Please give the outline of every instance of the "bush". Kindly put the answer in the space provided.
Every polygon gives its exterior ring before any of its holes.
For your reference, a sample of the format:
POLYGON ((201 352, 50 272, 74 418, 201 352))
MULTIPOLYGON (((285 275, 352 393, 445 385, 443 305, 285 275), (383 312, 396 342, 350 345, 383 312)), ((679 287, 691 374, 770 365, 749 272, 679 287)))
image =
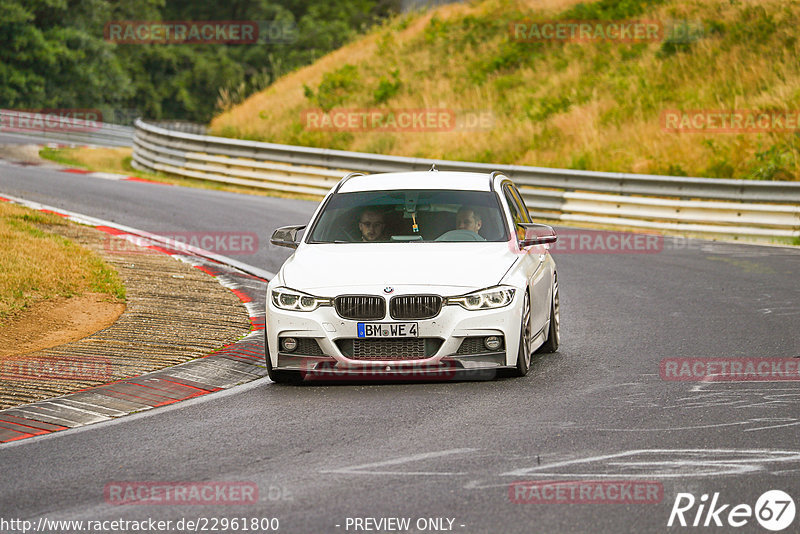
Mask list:
POLYGON ((400 72, 396 69, 391 73, 392 81, 384 77, 380 78, 378 86, 374 92, 373 97, 376 103, 383 103, 387 101, 398 93, 402 85, 398 78, 400 72))
POLYGON ((666 0, 601 0, 601 1, 588 4, 578 4, 564 13, 562 19, 597 20, 615 20, 628 18, 637 16, 643 13, 649 8, 656 5, 663 4, 666 0))
POLYGON ((489 75, 496 72, 505 72, 519 69, 520 67, 532 65, 544 47, 544 43, 528 43, 512 41, 506 41, 501 44, 498 51, 494 55, 477 60, 471 65, 470 72, 470 77, 473 82, 480 84, 484 83, 489 75))
POLYGON ((327 111, 341 104, 346 100, 349 93, 357 84, 359 79, 358 68, 354 65, 346 64, 339 69, 324 74, 321 82, 316 92, 305 84, 304 87, 304 93, 311 103, 314 104, 327 111))
POLYGON ((772 145, 768 149, 755 152, 755 161, 748 178, 759 180, 791 180, 793 176, 792 167, 797 167, 797 152, 790 147, 776 145, 772 145))
POLYGON ((728 34, 730 40, 736 43, 745 43, 752 45, 765 44, 776 34, 777 26, 772 15, 768 13, 763 6, 748 6, 742 10, 738 21, 731 25, 728 34))
POLYGON ((561 94, 542 98, 534 100, 526 107, 525 111, 528 117, 533 121, 538 122, 543 121, 553 115, 567 111, 570 107, 572 103, 568 95, 561 94))

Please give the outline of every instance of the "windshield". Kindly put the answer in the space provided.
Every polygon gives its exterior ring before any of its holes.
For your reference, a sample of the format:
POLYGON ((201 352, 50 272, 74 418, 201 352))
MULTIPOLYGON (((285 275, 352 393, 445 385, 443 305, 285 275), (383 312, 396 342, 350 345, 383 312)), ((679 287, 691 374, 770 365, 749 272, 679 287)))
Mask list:
POLYGON ((507 237, 501 209, 496 194, 489 192, 450 190, 390 190, 334 194, 329 200, 313 227, 307 242, 312 243, 413 242, 458 242, 505 241, 507 237))

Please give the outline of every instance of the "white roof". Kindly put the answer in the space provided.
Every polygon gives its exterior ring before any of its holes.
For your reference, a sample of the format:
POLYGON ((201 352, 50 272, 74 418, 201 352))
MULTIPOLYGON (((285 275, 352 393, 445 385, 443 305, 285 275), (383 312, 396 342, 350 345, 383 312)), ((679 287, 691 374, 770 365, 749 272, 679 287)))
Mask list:
POLYGON ((339 192, 343 193, 382 190, 422 189, 464 190, 479 191, 490 191, 490 174, 480 173, 444 171, 418 171, 416 172, 405 172, 374 174, 363 176, 356 176, 349 179, 341 186, 339 192))

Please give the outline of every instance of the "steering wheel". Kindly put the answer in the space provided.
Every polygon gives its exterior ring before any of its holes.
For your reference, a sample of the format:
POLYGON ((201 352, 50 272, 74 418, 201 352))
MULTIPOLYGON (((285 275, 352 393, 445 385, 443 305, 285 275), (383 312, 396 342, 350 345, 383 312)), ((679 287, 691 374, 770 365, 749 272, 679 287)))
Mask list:
POLYGON ((362 241, 362 236, 360 231, 351 229, 343 229, 342 233, 352 242, 358 242, 362 241))
POLYGON ((435 239, 435 241, 486 241, 486 239, 474 231, 463 229, 454 229, 446 232, 435 239))

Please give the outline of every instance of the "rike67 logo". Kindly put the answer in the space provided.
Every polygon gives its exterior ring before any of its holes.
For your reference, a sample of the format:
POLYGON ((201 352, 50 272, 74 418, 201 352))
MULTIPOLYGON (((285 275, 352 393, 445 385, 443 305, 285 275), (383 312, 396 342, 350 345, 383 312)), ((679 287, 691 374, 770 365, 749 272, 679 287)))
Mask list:
POLYGON ((715 492, 709 501, 709 494, 703 494, 698 500, 692 493, 677 493, 668 521, 667 526, 696 527, 707 527, 712 526, 732 528, 737 528, 750 524, 753 518, 765 529, 775 532, 784 530, 793 524, 796 514, 795 502, 789 494, 780 490, 769 490, 762 494, 756 501, 754 507, 744 503, 734 505, 721 501, 719 492, 715 492))

